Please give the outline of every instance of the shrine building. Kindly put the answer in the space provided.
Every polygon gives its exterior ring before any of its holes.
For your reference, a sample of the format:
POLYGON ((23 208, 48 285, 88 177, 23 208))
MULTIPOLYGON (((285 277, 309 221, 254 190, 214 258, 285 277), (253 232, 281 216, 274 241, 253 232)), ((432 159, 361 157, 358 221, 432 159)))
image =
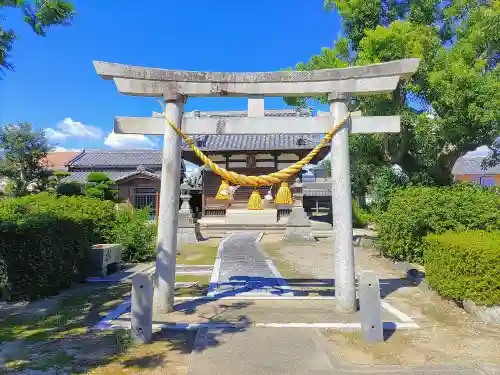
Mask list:
MULTIPOLYGON (((305 134, 227 135, 223 134, 194 136, 196 146, 218 165, 228 170, 249 175, 264 175, 286 168, 304 157, 321 141, 322 134, 305 134)), ((151 205, 154 212, 156 204, 156 194, 160 189, 162 151, 134 149, 122 150, 105 149, 100 150, 83 150, 67 162, 68 171, 73 174, 63 179, 63 182, 75 181, 84 184, 89 173, 93 171, 105 172, 117 185, 119 198, 130 201, 136 208, 151 205)), ((223 201, 215 199, 222 178, 209 171, 204 171, 202 177, 201 196, 198 200, 203 216, 224 215, 227 209, 246 207, 253 187, 238 187, 231 201, 223 201)), ((183 117, 211 117, 220 119, 249 116, 247 111, 225 111, 207 112, 194 111, 185 113, 183 117)), ((280 117, 307 117, 313 115, 309 109, 286 109, 284 110, 265 110, 265 116, 280 117)), ((187 144, 182 143, 182 159, 201 167, 201 162, 187 144)), ((315 164, 325 157, 329 149, 325 146, 310 163, 315 164)), ((258 188, 263 199, 271 187, 263 186, 258 188)), ((272 186, 272 194, 274 198, 279 186, 272 186)), ((290 176, 290 184, 299 176, 290 176)), ((272 201, 267 207, 274 208, 272 201)), ((181 168, 185 170, 184 161, 181 168)))

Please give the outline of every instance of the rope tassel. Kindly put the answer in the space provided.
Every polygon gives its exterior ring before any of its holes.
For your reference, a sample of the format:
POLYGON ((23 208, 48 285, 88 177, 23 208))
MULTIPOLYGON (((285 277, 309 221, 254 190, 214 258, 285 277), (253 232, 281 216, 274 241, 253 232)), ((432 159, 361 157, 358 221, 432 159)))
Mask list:
POLYGON ((289 186, 288 182, 282 182, 275 199, 275 203, 278 204, 284 204, 289 205, 293 204, 292 195, 289 186))
POLYGON ((215 199, 218 200, 230 200, 231 198, 231 194, 230 187, 228 181, 224 180, 222 180, 216 195, 215 199))
POLYGON ((254 189, 252 192, 248 202, 248 210, 263 210, 262 200, 258 189, 254 189))

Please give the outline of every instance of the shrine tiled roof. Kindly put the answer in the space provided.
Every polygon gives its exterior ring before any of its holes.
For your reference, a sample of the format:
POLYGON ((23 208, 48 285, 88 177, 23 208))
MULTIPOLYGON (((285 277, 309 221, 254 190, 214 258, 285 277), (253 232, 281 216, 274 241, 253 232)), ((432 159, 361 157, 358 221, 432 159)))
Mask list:
MULTIPOLYGON (((323 136, 322 134, 268 134, 266 135, 254 134, 240 135, 206 135, 193 137, 196 141, 196 146, 203 151, 247 151, 304 150, 313 149, 320 141, 323 136)), ((190 150, 189 146, 183 142, 182 149, 188 151, 190 150)))

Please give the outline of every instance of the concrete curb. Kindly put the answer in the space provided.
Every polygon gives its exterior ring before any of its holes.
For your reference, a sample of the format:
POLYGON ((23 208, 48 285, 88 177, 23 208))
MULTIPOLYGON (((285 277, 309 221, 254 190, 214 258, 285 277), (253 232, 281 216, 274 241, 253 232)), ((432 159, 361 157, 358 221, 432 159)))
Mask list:
POLYGON ((500 325, 500 306, 477 306, 473 301, 469 300, 463 300, 463 306, 466 311, 478 319, 488 324, 496 325, 500 325))
MULTIPOLYGON (((477 319, 487 324, 500 325, 500 306, 477 306, 472 300, 464 300, 462 304, 465 311, 473 316, 477 319)), ((422 290, 426 292, 434 292, 442 299, 446 299, 433 290, 433 289, 425 280, 425 273, 418 270, 418 266, 407 262, 394 262, 392 267, 405 273, 406 278, 416 284, 422 290)), ((388 260, 387 258, 383 258, 388 260)))

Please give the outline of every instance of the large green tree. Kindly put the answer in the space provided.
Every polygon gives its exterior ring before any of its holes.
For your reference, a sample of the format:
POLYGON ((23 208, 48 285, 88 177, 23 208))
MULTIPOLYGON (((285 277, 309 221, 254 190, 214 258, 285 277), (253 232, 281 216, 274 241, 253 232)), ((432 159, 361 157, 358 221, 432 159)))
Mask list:
MULTIPOLYGON (((488 160, 491 164, 499 161, 497 140, 500 135, 500 35, 500 0, 327 0, 324 7, 337 10, 341 18, 345 36, 336 41, 332 48, 323 48, 322 53, 314 56, 307 62, 297 64, 295 70, 311 70, 369 64, 414 57, 422 58, 418 72, 409 81, 403 81, 393 94, 355 98, 355 106, 359 106, 364 115, 401 115, 402 131, 396 135, 356 135, 354 157, 353 180, 361 178, 355 175, 357 170, 366 171, 371 163, 377 165, 381 159, 385 164, 399 164, 412 180, 443 184, 449 183, 451 179, 451 170, 457 158, 482 145, 492 145, 493 156, 488 160)), ((290 99, 289 104, 302 104, 299 99, 290 99)))
MULTIPOLYGON (((0 0, 0 12, 2 8, 17 8, 22 12, 24 20, 38 36, 46 36, 46 30, 51 26, 58 25, 69 26, 75 14, 74 9, 71 2, 59 0, 36 0, 32 1, 20 0, 0 0)), ((12 49, 17 36, 14 30, 6 28, 0 23, 0 71, 13 70, 14 66, 9 60, 12 49)), ((3 21, 2 15, 0 14, 0 21, 3 21)))
POLYGON ((47 168, 42 161, 52 149, 44 135, 43 131, 34 131, 31 125, 26 123, 19 123, 15 124, 8 124, 0 129, 0 149, 3 149, 4 157, 0 159, 0 177, 9 179, 11 183, 11 195, 20 196, 28 193, 30 189, 37 191, 43 190, 47 187, 51 173, 47 168))

